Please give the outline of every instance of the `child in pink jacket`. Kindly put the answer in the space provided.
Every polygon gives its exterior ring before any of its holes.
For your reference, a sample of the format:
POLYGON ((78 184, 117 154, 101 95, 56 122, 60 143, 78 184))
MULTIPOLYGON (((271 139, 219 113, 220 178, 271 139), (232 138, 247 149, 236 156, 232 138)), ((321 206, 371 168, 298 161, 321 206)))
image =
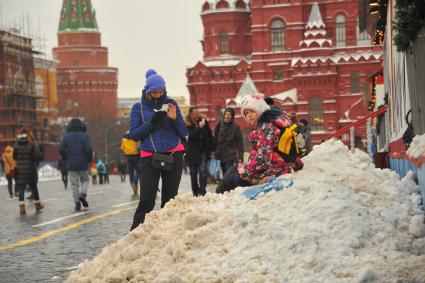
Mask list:
POLYGON ((237 168, 228 171, 215 191, 218 193, 231 190, 238 186, 247 186, 265 183, 270 176, 279 176, 291 172, 291 165, 285 161, 281 155, 277 152, 277 147, 281 132, 281 127, 287 127, 291 125, 289 117, 282 111, 275 107, 271 108, 264 100, 264 94, 256 94, 244 97, 241 102, 241 113, 244 119, 250 124, 252 129, 249 135, 249 140, 251 144, 251 151, 247 162, 239 164, 237 168))

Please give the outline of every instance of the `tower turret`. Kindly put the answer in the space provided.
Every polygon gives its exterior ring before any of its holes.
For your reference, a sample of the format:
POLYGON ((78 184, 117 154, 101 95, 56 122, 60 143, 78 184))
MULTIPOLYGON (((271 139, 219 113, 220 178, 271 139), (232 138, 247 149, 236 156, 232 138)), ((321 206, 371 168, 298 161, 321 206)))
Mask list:
POLYGON ((243 0, 217 0, 210 1, 206 0, 202 6, 201 17, 204 29, 204 34, 202 42, 204 55, 204 59, 214 59, 220 57, 231 57, 246 56, 251 53, 251 35, 250 31, 251 19, 251 12, 247 3, 243 0))
POLYGON ((63 0, 63 2, 58 30, 58 47, 53 49, 54 56, 59 62, 57 71, 59 108, 61 112, 71 116, 81 115, 86 117, 91 116, 100 116, 105 115, 111 117, 115 117, 117 112, 117 80, 118 70, 109 66, 108 61, 108 48, 101 46, 101 34, 99 31, 94 11, 90 0, 63 0), (96 108, 92 109, 95 104, 96 108))

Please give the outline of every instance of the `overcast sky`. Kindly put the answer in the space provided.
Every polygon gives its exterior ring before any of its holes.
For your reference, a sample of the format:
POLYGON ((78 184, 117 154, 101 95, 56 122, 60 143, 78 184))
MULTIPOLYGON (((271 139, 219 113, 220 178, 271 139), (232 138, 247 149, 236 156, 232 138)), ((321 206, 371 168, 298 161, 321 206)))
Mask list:
MULTIPOLYGON (((109 65, 119 68, 119 79, 118 96, 122 98, 139 96, 145 80, 144 75, 147 68, 153 68, 164 77, 167 84, 168 94, 175 96, 189 96, 186 86, 185 67, 195 63, 202 58, 202 53, 200 41, 202 37, 202 24, 199 16, 203 0, 91 0, 93 6, 96 11, 97 22, 102 36, 102 45, 109 48, 109 65)), ((59 16, 63 0, 0 0, 2 22, 16 21, 24 15, 28 15, 31 19, 35 30, 38 25, 47 42, 47 52, 51 54, 53 47, 57 46, 57 32, 59 21, 59 16)))

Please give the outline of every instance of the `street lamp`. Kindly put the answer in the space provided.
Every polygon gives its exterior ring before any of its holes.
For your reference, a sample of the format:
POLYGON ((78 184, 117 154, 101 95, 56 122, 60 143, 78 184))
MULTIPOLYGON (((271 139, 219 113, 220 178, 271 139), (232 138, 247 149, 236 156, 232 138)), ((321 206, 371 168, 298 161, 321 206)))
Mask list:
POLYGON ((105 161, 107 161, 109 157, 108 150, 108 134, 110 130, 116 126, 119 126, 121 123, 122 122, 118 120, 116 123, 117 124, 114 124, 109 127, 105 130, 104 140, 105 148, 105 161))

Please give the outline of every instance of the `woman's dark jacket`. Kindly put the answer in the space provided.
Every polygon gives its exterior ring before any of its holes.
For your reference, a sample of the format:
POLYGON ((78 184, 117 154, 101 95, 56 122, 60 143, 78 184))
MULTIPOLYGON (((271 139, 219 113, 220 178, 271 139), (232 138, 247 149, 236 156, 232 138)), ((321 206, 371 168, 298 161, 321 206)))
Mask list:
POLYGON ((19 138, 14 146, 14 150, 13 157, 16 162, 16 171, 15 180, 16 184, 27 184, 32 185, 37 183, 38 181, 37 165, 43 158, 43 157, 38 144, 36 143, 29 143, 27 138, 19 138))
POLYGON ((225 121, 220 121, 217 125, 214 132, 214 136, 215 158, 224 162, 237 162, 243 158, 243 153, 244 153, 242 133, 240 128, 237 124, 232 121, 228 123, 223 122, 225 121))
POLYGON ((188 131, 188 137, 187 148, 185 158, 186 163, 187 162, 188 166, 199 166, 201 163, 201 157, 202 153, 206 154, 208 160, 211 152, 212 146, 212 141, 213 139, 212 132, 209 126, 208 121, 205 121, 205 125, 202 129, 196 124, 191 123, 188 116, 186 120, 188 131))

